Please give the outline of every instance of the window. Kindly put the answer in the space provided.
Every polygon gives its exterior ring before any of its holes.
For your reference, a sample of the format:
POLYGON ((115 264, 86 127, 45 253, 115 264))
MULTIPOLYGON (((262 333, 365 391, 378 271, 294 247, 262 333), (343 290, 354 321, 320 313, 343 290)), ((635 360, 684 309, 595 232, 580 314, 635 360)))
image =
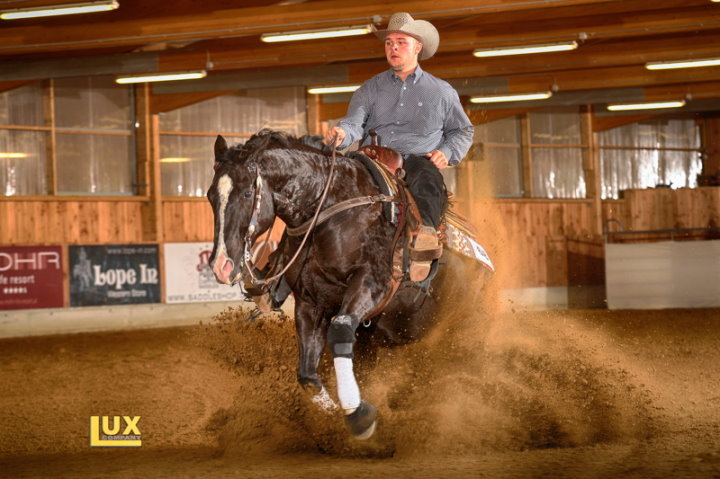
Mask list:
POLYGON ((622 190, 634 188, 644 188, 660 186, 678 187, 697 187, 697 177, 702 169, 700 131, 694 120, 676 119, 664 121, 651 121, 631 124, 598 133, 602 178, 602 198, 618 198, 622 190))
POLYGON ((10 196, 21 195, 41 195, 46 193, 46 173, 48 140, 50 128, 45 126, 44 95, 42 84, 39 82, 0 93, 0 195, 10 196))
POLYGON ((468 155, 468 160, 479 162, 474 174, 480 176, 480 182, 497 197, 523 197, 522 174, 522 153, 520 121, 519 117, 512 117, 475 126, 474 144, 468 155))
POLYGON ((136 168, 133 128, 132 88, 116 85, 112 79, 83 78, 79 79, 60 79, 55 81, 57 168, 57 187, 60 194, 133 194, 136 168))
POLYGON ((23 86, 0 94, 0 193, 6 196, 60 194, 132 194, 135 181, 135 165, 132 88, 118 85, 109 78, 62 79, 23 86))
POLYGON ((577 106, 568 108, 557 108, 528 113, 530 133, 530 152, 532 167, 532 196, 539 198, 585 198, 587 194, 583 166, 583 155, 586 147, 583 143, 581 123, 581 118, 577 106))
POLYGON ((475 143, 469 155, 470 160, 478 160, 485 165, 476 169, 476 173, 489 181, 489 187, 496 197, 573 198, 586 198, 586 188, 582 158, 587 154, 587 146, 583 141, 581 116, 578 107, 544 109, 528 113, 526 122, 520 115, 475 126, 475 143), (529 171, 528 184, 524 184, 526 171, 529 171))
POLYGON ((225 136, 229 144, 241 142, 264 127, 279 130, 298 136, 307 133, 305 92, 303 88, 285 88, 255 89, 222 96, 201 102, 160 115, 160 144, 162 191, 163 195, 200 197, 204 196, 212 180, 213 145, 218 134, 225 136))

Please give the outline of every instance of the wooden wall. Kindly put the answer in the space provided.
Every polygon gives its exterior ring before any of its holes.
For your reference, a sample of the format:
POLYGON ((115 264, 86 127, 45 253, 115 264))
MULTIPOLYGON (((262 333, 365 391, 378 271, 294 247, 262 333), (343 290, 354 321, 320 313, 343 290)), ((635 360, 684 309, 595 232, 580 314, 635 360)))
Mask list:
POLYGON ((196 199, 165 199, 162 204, 163 224, 163 238, 165 242, 201 242, 213 240, 213 219, 212 210, 208 201, 204 198, 196 199))
POLYGON ((604 276, 602 269, 604 257, 603 230, 617 231, 622 228, 610 219, 618 220, 625 231, 657 230, 662 229, 720 227, 720 187, 703 187, 694 189, 685 188, 676 190, 664 188, 625 191, 623 200, 603 200, 597 213, 594 200, 492 199, 488 198, 458 199, 457 209, 469 218, 479 229, 481 242, 493 257, 500 272, 503 286, 509 288, 544 286, 569 286, 581 284, 602 284, 604 276))
MULTIPOLYGON (((513 288, 547 286, 566 286, 586 282, 597 283, 602 281, 603 238, 593 200, 564 200, 467 198, 461 195, 456 202, 457 210, 471 219, 480 232, 479 239, 493 257, 504 287, 513 288)), ((143 228, 142 209, 145 199, 32 199, 0 200, 0 245, 99 244, 156 242, 143 228)), ((603 200, 601 207, 602 224, 612 231, 619 231, 619 224, 607 220, 616 218, 627 231, 681 228, 720 227, 720 187, 703 187, 695 189, 650 189, 625 191, 623 200, 603 200)), ((162 242, 183 242, 212 241, 212 212, 205 198, 163 199, 162 204, 162 242)))
POLYGON ((0 201, 0 245, 16 245, 88 244, 139 243, 145 241, 143 233, 141 209, 143 201, 135 198, 122 200, 112 199, 105 200, 96 198, 68 199, 40 198, 33 199, 18 198, 0 201))

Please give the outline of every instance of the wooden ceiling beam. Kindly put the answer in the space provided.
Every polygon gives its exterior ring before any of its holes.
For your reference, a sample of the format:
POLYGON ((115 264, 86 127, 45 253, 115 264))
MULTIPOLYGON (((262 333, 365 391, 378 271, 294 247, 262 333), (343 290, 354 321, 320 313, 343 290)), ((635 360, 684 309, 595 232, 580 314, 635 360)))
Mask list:
MULTIPOLYGON (((513 92, 542 91, 550 89, 555 83, 560 91, 569 91, 652 86, 681 84, 699 82, 711 82, 720 81, 720 68, 703 68, 657 71, 649 71, 640 66, 622 66, 584 70, 576 70, 513 76, 508 78, 508 91, 513 92)), ((449 77, 454 74, 450 72, 445 77, 449 77)))
POLYGON ((17 81, 4 81, 0 82, 0 93, 14 89, 23 86, 27 84, 32 83, 33 80, 19 80, 17 81))
MULTIPOLYGON (((477 69, 479 65, 487 65, 486 71, 478 74, 504 74, 535 69, 548 70, 558 68, 577 68, 581 66, 594 67, 610 63, 632 64, 648 61, 698 57, 720 54, 720 20, 716 29, 695 34, 671 35, 655 38, 646 37, 588 42, 572 52, 524 56, 520 62, 518 56, 477 59, 470 56, 470 52, 479 45, 469 40, 464 43, 453 42, 452 38, 442 45, 435 59, 431 59, 428 63, 457 61, 460 67, 465 64, 477 69), (447 56, 451 53, 459 53, 455 56, 447 56)), ((327 41, 319 41, 273 45, 260 44, 239 45, 218 50, 163 52, 158 54, 158 71, 172 71, 203 67, 209 59, 216 70, 274 67, 280 63, 289 65, 331 63, 383 58, 384 52, 382 44, 374 36, 344 41, 343 49, 329 48, 327 41)))
POLYGON ((587 15, 572 19, 557 17, 546 19, 516 17, 505 20, 496 20, 485 18, 483 23, 475 27, 465 23, 443 35, 442 41, 443 45, 455 43, 470 42, 479 46, 497 46, 497 44, 517 44, 577 39, 579 33, 585 34, 588 41, 632 37, 639 37, 684 32, 697 32, 720 28, 720 9, 710 3, 697 6, 685 6, 675 9, 658 9, 630 12, 623 15, 610 12, 603 12, 597 15, 587 15))
POLYGON ((478 125, 495 121, 510 117, 527 113, 536 108, 520 107, 515 108, 495 109, 490 110, 478 109, 470 109, 466 108, 466 112, 473 125, 478 125))
POLYGON ((696 35, 678 35, 653 39, 642 38, 623 41, 609 41, 581 46, 577 50, 569 52, 487 58, 476 58, 471 56, 469 51, 445 55, 439 55, 423 64, 430 70, 462 72, 474 76, 492 76, 522 74, 536 72, 602 68, 609 66, 619 66, 642 65, 650 61, 702 58, 720 56, 720 29, 696 35))
MULTIPOLYGON (((153 18, 139 17, 131 20, 92 22, 61 25, 9 26, 1 31, 0 54, 26 54, 31 52, 94 49, 105 47, 140 45, 155 42, 228 37, 233 36, 256 35, 265 32, 327 27, 371 22, 374 17, 380 15, 386 20, 395 9, 384 0, 348 0, 339 5, 336 1, 321 1, 305 4, 276 5, 211 11, 206 15, 179 15, 171 17, 153 18)), ((436 0, 414 0, 406 3, 402 6, 417 18, 430 19, 461 17, 476 14, 533 9, 552 9, 570 6, 584 6, 617 3, 612 0, 547 0, 539 4, 534 0, 517 0, 510 2, 503 0, 444 0, 440 6, 436 0)))
POLYGON ((599 132, 642 121, 658 117, 658 116, 662 116, 666 113, 647 113, 645 114, 603 115, 599 116, 594 114, 592 117, 592 132, 599 132))
POLYGON ((172 111, 179 108, 191 105, 195 103, 233 92, 233 90, 216 90, 216 91, 173 94, 164 94, 160 95, 152 94, 150 97, 150 113, 154 114, 172 111))

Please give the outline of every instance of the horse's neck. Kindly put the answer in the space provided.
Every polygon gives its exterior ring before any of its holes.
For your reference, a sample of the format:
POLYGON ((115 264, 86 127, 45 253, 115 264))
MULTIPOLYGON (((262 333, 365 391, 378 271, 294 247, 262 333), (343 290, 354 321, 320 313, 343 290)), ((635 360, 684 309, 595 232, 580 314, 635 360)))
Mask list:
MULTIPOLYGON (((284 155, 273 160, 273 173, 268 172, 270 185, 274 192, 274 205, 277 216, 290 226, 298 226, 312 217, 318 205, 327 182, 332 163, 332 159, 321 154, 315 154, 304 151, 298 156, 284 155)), ((336 158, 333 177, 328 194, 323 204, 324 208, 346 199, 367 194, 373 194, 372 191, 364 191, 373 186, 367 182, 367 173, 362 170, 363 166, 343 158, 336 158)))

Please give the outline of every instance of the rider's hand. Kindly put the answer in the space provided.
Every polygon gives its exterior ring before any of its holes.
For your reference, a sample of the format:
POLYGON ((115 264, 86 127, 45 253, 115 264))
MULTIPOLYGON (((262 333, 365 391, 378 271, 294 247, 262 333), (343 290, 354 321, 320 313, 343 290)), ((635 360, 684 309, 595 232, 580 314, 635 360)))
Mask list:
POLYGON ((430 153, 426 154, 426 155, 435 166, 439 169, 443 169, 448 167, 448 161, 445 155, 441 150, 435 150, 430 153))
POLYGON ((334 126, 328 130, 325 136, 325 144, 331 144, 334 138, 337 137, 335 145, 336 147, 340 145, 343 141, 345 137, 345 133, 344 129, 338 126, 334 126))

